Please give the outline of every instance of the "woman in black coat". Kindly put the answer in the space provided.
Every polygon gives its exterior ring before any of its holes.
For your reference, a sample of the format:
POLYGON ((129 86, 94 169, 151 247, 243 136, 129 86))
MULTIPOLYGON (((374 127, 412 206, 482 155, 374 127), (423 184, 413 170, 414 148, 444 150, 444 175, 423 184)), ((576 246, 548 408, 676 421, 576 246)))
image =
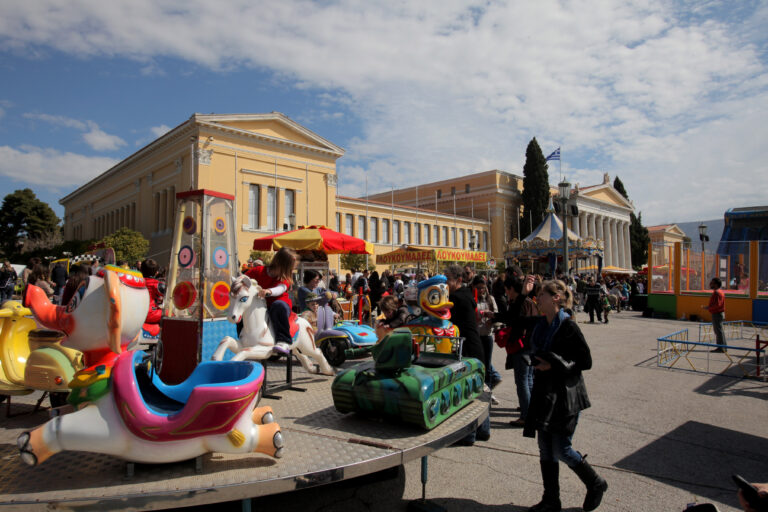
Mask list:
MULTIPOLYGON (((590 350, 579 328, 566 311, 572 304, 572 291, 561 281, 545 281, 537 297, 539 311, 543 314, 533 328, 531 336, 532 364, 535 369, 534 382, 523 434, 528 437, 538 436, 541 469, 544 485, 544 493, 541 502, 529 509, 534 512, 557 512, 561 510, 559 491, 559 460, 563 462, 578 475, 587 488, 583 509, 588 512, 598 507, 607 488, 607 482, 596 473, 581 454, 573 449, 571 445, 580 411, 590 406, 582 372, 593 367, 590 350)), ((527 281, 526 287, 533 285, 527 281)))

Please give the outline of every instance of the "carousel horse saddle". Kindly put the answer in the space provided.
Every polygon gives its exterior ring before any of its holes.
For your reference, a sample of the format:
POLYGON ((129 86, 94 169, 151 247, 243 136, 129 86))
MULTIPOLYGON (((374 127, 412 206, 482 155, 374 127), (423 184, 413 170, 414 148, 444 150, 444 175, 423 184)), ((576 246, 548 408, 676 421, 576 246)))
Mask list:
POLYGON ((151 441, 174 441, 208 435, 225 434, 231 430, 258 393, 264 378, 263 368, 260 364, 248 361, 232 362, 211 361, 200 363, 185 381, 176 385, 164 384, 146 362, 142 362, 143 352, 122 352, 112 370, 112 384, 115 403, 126 427, 137 437, 151 441))

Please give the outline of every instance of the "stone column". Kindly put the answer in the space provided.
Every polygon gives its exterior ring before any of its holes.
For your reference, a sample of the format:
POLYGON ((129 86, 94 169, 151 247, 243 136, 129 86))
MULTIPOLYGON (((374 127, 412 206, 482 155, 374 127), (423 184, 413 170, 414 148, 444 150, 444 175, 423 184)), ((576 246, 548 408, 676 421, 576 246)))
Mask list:
POLYGON ((596 227, 595 236, 596 239, 604 242, 603 266, 605 266, 607 263, 608 254, 607 256, 607 242, 605 239, 603 229, 603 220, 601 216, 594 214, 596 227))
POLYGON ((630 226, 630 222, 625 222, 623 226, 625 235, 625 255, 626 267, 630 269, 632 268, 631 251, 630 226))
POLYGON ((603 217, 603 236, 605 241, 606 247, 606 253, 605 266, 613 265, 613 241, 611 237, 610 228, 610 221, 607 217, 603 217))
POLYGON ((587 215, 589 216, 588 220, 588 230, 589 236, 590 236, 595 239, 598 239, 597 233, 596 222, 595 214, 591 213, 587 215))
POLYGON ((625 261, 625 250, 624 235, 623 224, 621 221, 617 221, 616 224, 617 237, 618 241, 617 245, 618 253, 618 258, 619 266, 626 268, 625 261))
POLYGON ((579 216, 580 231, 580 235, 582 238, 586 238, 590 235, 588 235, 588 230, 587 215, 583 213, 582 212, 579 216))
POLYGON ((614 266, 621 266, 619 258, 619 251, 620 241, 618 236, 617 221, 615 218, 610 220, 611 235, 612 241, 611 245, 612 249, 612 261, 614 266))

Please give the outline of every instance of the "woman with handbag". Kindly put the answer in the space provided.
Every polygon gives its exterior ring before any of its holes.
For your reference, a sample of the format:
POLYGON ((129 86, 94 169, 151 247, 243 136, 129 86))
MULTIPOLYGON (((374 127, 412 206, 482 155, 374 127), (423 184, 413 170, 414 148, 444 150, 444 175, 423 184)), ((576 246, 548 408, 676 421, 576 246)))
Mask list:
POLYGON ((591 511, 598 507, 608 486, 606 481, 596 473, 583 456, 572 448, 572 439, 577 425, 580 412, 590 406, 582 372, 593 367, 590 350, 579 328, 566 311, 572 304, 572 292, 561 280, 545 281, 537 297, 539 311, 544 315, 537 320, 530 337, 533 364, 535 375, 530 404, 523 433, 527 437, 537 437, 540 454, 540 463, 544 486, 543 500, 528 510, 535 512, 559 512, 561 508, 559 489, 559 460, 563 462, 578 475, 587 488, 582 510, 591 511))

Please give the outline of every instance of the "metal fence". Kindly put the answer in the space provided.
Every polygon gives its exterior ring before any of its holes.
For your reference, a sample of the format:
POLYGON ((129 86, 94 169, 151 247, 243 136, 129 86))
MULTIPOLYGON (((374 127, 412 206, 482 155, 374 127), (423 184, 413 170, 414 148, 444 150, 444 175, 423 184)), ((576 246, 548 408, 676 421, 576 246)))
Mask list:
POLYGON ((723 329, 726 345, 721 346, 714 343, 715 338, 711 323, 698 324, 698 337, 695 341, 690 339, 689 329, 680 330, 657 339, 657 366, 740 378, 749 377, 767 380, 768 360, 766 353, 768 346, 768 324, 764 323, 741 321, 723 322, 723 329), (723 348, 724 352, 711 352, 717 348, 723 348))

